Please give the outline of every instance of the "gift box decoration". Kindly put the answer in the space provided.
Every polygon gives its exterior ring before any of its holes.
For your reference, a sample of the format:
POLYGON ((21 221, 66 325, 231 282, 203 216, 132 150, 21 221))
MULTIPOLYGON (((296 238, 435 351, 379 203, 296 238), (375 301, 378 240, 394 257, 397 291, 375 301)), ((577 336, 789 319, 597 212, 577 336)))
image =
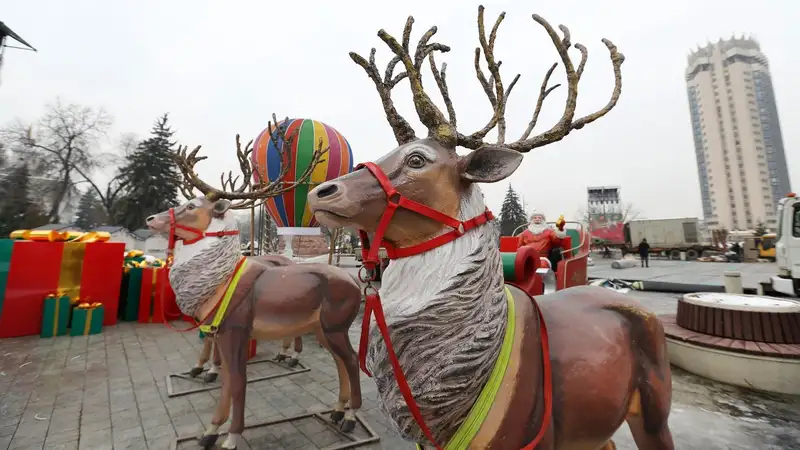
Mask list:
POLYGON ((84 233, 78 237, 62 232, 45 235, 36 231, 15 232, 15 239, 30 238, 38 240, 0 240, 0 283, 3 275, 2 269, 4 256, 8 259, 8 268, 0 313, 0 338, 41 334, 44 308, 43 298, 55 291, 74 299, 80 298, 86 301, 103 303, 105 307, 105 325, 115 324, 122 272, 121 267, 124 254, 124 243, 102 241, 105 237, 97 233, 91 235, 84 233), (62 239, 73 239, 67 242, 58 241, 62 239), (82 238, 91 242, 79 242, 82 238))
POLYGON ((57 294, 51 294, 44 298, 42 320, 40 337, 45 338, 66 335, 70 317, 71 303, 70 298, 62 293, 57 294))
POLYGON ((3 313, 3 306, 11 259, 14 243, 14 241, 9 239, 0 239, 0 318, 3 313))
POLYGON ((126 287, 122 294, 121 303, 122 312, 120 316, 123 321, 138 321, 142 323, 162 323, 166 315, 167 320, 179 319, 181 315, 176 303, 174 293, 170 286, 168 277, 169 269, 162 267, 139 267, 126 268, 123 283, 126 287))
POLYGON ((71 336, 77 336, 98 334, 102 332, 105 308, 102 303, 97 302, 92 304, 86 303, 81 303, 73 309, 70 333, 71 336))

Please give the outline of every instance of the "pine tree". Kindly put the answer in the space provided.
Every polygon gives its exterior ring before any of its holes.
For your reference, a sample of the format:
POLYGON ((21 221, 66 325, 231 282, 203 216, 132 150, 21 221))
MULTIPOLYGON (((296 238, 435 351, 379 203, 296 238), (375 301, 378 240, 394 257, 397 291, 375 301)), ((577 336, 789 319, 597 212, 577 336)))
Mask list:
POLYGON ((90 189, 82 195, 78 205, 74 224, 83 230, 90 230, 98 226, 104 225, 107 220, 104 209, 95 191, 90 189))
POLYGON ((22 163, 9 169, 6 177, 0 179, 0 238, 7 238, 11 232, 20 229, 28 229, 37 227, 47 223, 47 218, 39 207, 30 199, 30 176, 28 164, 22 163))
POLYGON ((507 192, 500 211, 500 228, 501 236, 512 236, 515 230, 528 222, 525 211, 520 198, 513 188, 509 185, 507 192))
POLYGON ((125 192, 114 212, 117 223, 131 230, 142 228, 146 217, 178 205, 178 192, 181 182, 180 174, 170 155, 176 143, 170 140, 174 133, 168 124, 168 114, 164 114, 156 122, 151 132, 152 136, 138 145, 136 150, 127 156, 127 162, 121 169, 126 182, 125 192))

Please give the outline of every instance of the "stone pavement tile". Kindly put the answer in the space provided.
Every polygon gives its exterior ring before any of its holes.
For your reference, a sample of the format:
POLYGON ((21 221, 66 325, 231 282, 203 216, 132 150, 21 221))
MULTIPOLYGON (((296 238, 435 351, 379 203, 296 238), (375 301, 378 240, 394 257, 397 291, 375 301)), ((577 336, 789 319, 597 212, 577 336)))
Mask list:
POLYGON ((51 445, 45 444, 44 450, 79 450, 79 441, 74 441, 58 444, 51 445))
POLYGON ((111 418, 112 428, 121 430, 139 427, 141 429, 141 423, 138 410, 134 406, 133 409, 129 409, 116 413, 112 413, 111 418))
POLYGON ((333 445, 342 441, 341 436, 329 429, 326 429, 317 433, 307 436, 309 440, 315 447, 320 448, 324 448, 328 446, 333 445))
POLYGON ((113 431, 113 442, 114 450, 131 449, 146 449, 147 447, 144 433, 141 427, 136 428, 132 428, 120 431, 121 432, 113 431))
POLYGON ((17 426, 15 425, 8 425, 10 426, 6 426, 0 427, 0 438, 3 438, 8 437, 10 441, 10 439, 13 435, 16 430, 17 426))
POLYGON ((81 432, 79 447, 79 450, 113 450, 112 437, 111 429, 107 429, 105 430, 99 430, 85 433, 81 432))
POLYGON ((42 443, 29 444, 21 445, 15 445, 13 441, 11 442, 13 443, 9 446, 9 450, 42 450, 44 444, 42 443))
POLYGON ((73 429, 73 430, 61 432, 56 432, 48 431, 46 440, 44 445, 48 446, 68 443, 73 441, 77 442, 79 439, 79 434, 78 429, 73 429))
POLYGON ((178 436, 182 437, 184 436, 196 434, 204 429, 203 424, 196 414, 192 412, 183 416, 180 416, 172 418, 172 424, 178 436))
POLYGON ((11 442, 12 438, 12 436, 6 436, 4 437, 0 437, 0 450, 7 450, 11 442))

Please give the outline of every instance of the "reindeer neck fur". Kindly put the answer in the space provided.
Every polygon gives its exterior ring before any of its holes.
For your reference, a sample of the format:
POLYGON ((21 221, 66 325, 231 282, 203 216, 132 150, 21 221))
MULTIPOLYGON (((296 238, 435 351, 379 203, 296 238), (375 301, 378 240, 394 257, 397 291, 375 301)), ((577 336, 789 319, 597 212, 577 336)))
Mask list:
MULTIPOLYGON (((386 319, 391 331, 391 339, 414 396, 433 435, 442 446, 449 440, 464 420, 487 381, 501 346, 506 325, 507 310, 496 226, 490 223, 473 230, 452 242, 422 254, 392 261, 384 273, 380 293, 386 319)), ((376 381, 383 411, 391 420, 395 428, 405 439, 420 443, 427 441, 411 415, 396 383, 387 355, 385 344, 373 325, 368 354, 368 365, 376 381)), ((480 188, 472 185, 461 199, 460 220, 470 219, 484 212, 485 206, 480 188)))
MULTIPOLYGON (((175 292, 177 305, 183 314, 194 316, 200 306, 214 295, 218 288, 229 279, 241 257, 238 235, 217 237, 209 236, 189 245, 177 244, 174 261, 169 274, 170 284, 175 292)), ((238 229, 238 225, 232 213, 226 212, 222 219, 213 218, 206 232, 216 232, 238 229)))

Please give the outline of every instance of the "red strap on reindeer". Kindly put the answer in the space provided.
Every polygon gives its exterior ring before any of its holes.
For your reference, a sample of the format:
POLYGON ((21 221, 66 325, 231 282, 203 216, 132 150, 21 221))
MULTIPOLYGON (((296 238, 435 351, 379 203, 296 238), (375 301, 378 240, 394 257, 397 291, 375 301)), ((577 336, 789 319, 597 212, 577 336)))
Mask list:
POLYGON ((168 252, 171 253, 174 249, 177 240, 183 241, 184 245, 188 245, 196 243, 206 237, 217 237, 239 235, 239 230, 230 230, 215 232, 209 232, 177 223, 175 216, 174 208, 170 208, 169 211, 170 227, 168 247, 168 252), (179 229, 190 232, 196 235, 196 237, 187 240, 177 236, 176 231, 179 229))
MULTIPOLYGON (((380 220, 374 236, 375 246, 371 246, 366 231, 359 231, 362 242, 362 257, 364 267, 373 271, 379 262, 378 251, 381 246, 385 247, 390 260, 421 254, 455 240, 462 236, 468 231, 486 223, 495 218, 488 208, 483 214, 462 222, 427 206, 404 197, 395 188, 380 167, 373 163, 368 162, 357 165, 355 169, 366 168, 376 178, 387 197, 387 207, 380 220), (414 246, 397 248, 382 240, 394 214, 398 208, 404 208, 453 228, 449 232, 414 246)), ((393 347, 390 337, 378 291, 369 284, 365 290, 366 297, 359 349, 360 369, 369 376, 373 376, 366 367, 366 353, 369 341, 369 326, 373 314, 379 330, 385 342, 388 356, 399 389, 413 417, 425 436, 437 450, 442 449, 436 442, 421 413, 393 347)), ((552 375, 550 366, 549 347, 544 319, 538 307, 536 307, 540 321, 543 350, 544 391, 545 413, 542 426, 534 440, 521 450, 533 450, 543 438, 550 424, 552 407, 552 375)), ((371 282, 371 276, 368 277, 361 282, 371 282)))
POLYGON ((388 203, 374 235, 376 246, 371 248, 369 239, 364 231, 359 231, 362 242, 362 257, 364 265, 369 269, 374 269, 378 262, 378 252, 380 247, 386 248, 389 259, 398 259, 424 253, 457 239, 468 231, 495 219, 488 207, 485 212, 471 219, 462 222, 425 205, 409 199, 403 196, 396 190, 380 167, 370 161, 358 165, 355 169, 367 168, 376 179, 386 194, 388 203), (394 215, 398 208, 403 208, 434 220, 451 228, 451 231, 419 244, 407 247, 397 248, 382 239, 394 215))

